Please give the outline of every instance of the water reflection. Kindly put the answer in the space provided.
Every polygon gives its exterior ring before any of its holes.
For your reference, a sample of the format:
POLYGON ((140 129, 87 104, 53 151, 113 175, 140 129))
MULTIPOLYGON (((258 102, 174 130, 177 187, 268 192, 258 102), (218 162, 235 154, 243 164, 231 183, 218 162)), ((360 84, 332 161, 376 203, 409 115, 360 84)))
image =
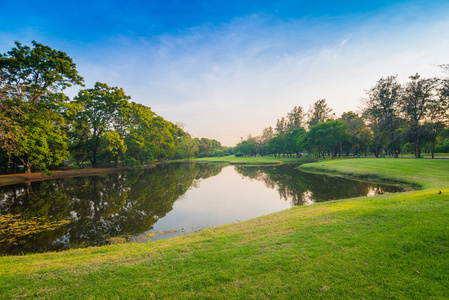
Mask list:
POLYGON ((124 172, 102 176, 74 178, 30 183, 29 184, 0 187, 0 253, 16 254, 21 253, 62 250, 72 247, 106 244, 110 238, 119 236, 124 237, 151 230, 153 225, 173 208, 173 203, 183 195, 197 180, 217 175, 221 172, 223 165, 179 165, 159 165, 155 170, 139 170, 131 172, 124 172))
POLYGON ((235 167, 236 171, 243 176, 264 182, 267 187, 272 189, 276 189, 282 199, 291 202, 292 206, 307 205, 318 202, 363 196, 372 196, 380 194, 398 192, 402 189, 395 186, 378 184, 367 182, 358 182, 340 177, 320 175, 303 172, 297 169, 295 165, 282 165, 280 166, 266 166, 262 167, 240 166, 235 167))
POLYGON ((227 166, 216 164, 170 164, 161 165, 154 169, 123 172, 101 176, 64 179, 0 187, 0 254, 14 254, 62 250, 70 248, 105 244, 116 238, 124 240, 145 241, 174 236, 214 226, 241 221, 282 210, 297 205, 305 205, 322 201, 397 191, 397 188, 366 183, 359 183, 341 178, 304 173, 288 165, 267 167, 227 166))

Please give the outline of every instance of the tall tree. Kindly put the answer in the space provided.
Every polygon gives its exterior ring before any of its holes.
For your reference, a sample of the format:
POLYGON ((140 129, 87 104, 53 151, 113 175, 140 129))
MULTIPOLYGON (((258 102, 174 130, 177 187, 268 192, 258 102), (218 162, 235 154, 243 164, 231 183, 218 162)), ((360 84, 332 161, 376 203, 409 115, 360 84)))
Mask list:
POLYGON ((124 126, 120 131, 125 140, 125 144, 128 150, 126 156, 129 163, 140 165, 146 163, 150 163, 157 159, 161 160, 174 157, 176 150, 175 138, 177 141, 180 128, 157 115, 148 107, 144 105, 132 102, 127 108, 125 113, 125 117, 123 121, 124 126))
POLYGON ((332 109, 328 107, 325 99, 323 99, 316 101, 310 108, 308 112, 308 121, 307 123, 309 127, 310 128, 318 124, 319 123, 329 121, 333 119, 332 109))
POLYGON ((93 167, 97 167, 97 156, 102 147, 102 138, 105 133, 109 131, 113 131, 121 125, 121 119, 123 116, 123 112, 129 105, 129 96, 125 95, 123 89, 116 87, 110 87, 106 84, 97 82, 92 89, 86 89, 80 90, 73 102, 77 104, 82 108, 75 117, 74 131, 82 139, 90 153, 89 158, 93 167))
POLYGON ((413 139, 415 150, 415 157, 420 158, 420 144, 425 132, 423 124, 426 118, 430 116, 430 112, 434 109, 440 106, 437 90, 439 79, 435 78, 421 79, 419 75, 417 74, 409 77, 411 80, 405 86, 403 96, 400 103, 401 107, 401 110, 405 117, 408 129, 413 139))
POLYGON ((271 126, 264 128, 264 129, 260 138, 261 140, 261 155, 265 155, 270 153, 272 152, 272 148, 270 146, 270 140, 275 137, 273 128, 271 126))
POLYGON ((287 118, 288 122, 287 125, 288 131, 292 131, 297 129, 299 128, 303 128, 305 123, 305 118, 304 109, 300 106, 295 106, 292 110, 292 111, 288 113, 287 118))
POLYGON ((366 129, 366 126, 363 119, 357 114, 351 111, 349 112, 342 113, 341 120, 347 123, 349 127, 348 132, 351 136, 351 148, 353 152, 355 156, 357 154, 357 150, 361 149, 363 147, 362 134, 364 134, 364 130, 366 129))
POLYGON ((109 167, 111 167, 111 161, 113 160, 115 161, 114 166, 116 167, 118 166, 119 158, 121 157, 123 158, 125 151, 126 153, 127 148, 124 143, 124 140, 120 138, 120 135, 115 131, 109 131, 104 133, 102 141, 102 146, 105 150, 106 154, 108 155, 108 159, 109 167))
POLYGON ((305 146, 313 148, 318 151, 319 155, 323 154, 323 158, 325 158, 325 153, 327 152, 331 154, 333 159, 337 148, 340 144, 345 141, 351 139, 347 131, 349 126, 344 122, 340 120, 332 121, 322 122, 315 126, 310 129, 305 136, 307 138, 303 142, 305 146))
POLYGON ((74 84, 83 85, 83 79, 77 72, 75 63, 72 60, 66 53, 32 41, 33 49, 28 46, 23 46, 20 42, 15 42, 16 47, 4 54, 0 54, 0 73, 2 92, 9 98, 18 99, 36 104, 40 101, 42 97, 52 93, 59 92, 74 84))
POLYGON ((31 167, 36 166, 41 169, 46 169, 50 166, 58 164, 68 156, 66 138, 64 129, 65 123, 62 113, 70 109, 66 96, 60 93, 66 88, 74 84, 82 85, 83 79, 78 73, 72 59, 65 53, 33 41, 33 48, 16 42, 16 47, 4 54, 0 54, 0 106, 1 110, 0 133, 0 144, 10 159, 18 159, 25 165, 25 172, 31 172, 31 167))
POLYGON ((367 93, 368 97, 365 101, 365 107, 363 113, 363 115, 369 123, 374 135, 373 144, 376 157, 378 157, 380 150, 384 147, 390 147, 392 151, 400 149, 398 131, 401 123, 401 119, 399 113, 399 105, 401 98, 401 86, 397 81, 395 76, 390 76, 388 77, 379 79, 375 85, 367 93))
POLYGON ((282 119, 277 119, 277 122, 275 128, 276 134, 280 136, 284 135, 287 130, 287 120, 286 122, 285 117, 280 118, 282 119))

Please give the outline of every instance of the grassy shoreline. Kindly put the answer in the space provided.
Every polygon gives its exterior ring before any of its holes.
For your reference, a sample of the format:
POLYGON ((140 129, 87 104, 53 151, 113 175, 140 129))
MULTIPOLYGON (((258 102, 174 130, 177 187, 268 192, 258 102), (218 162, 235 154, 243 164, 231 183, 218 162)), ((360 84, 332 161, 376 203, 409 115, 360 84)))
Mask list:
POLYGON ((231 155, 232 156, 216 157, 209 157, 193 159, 192 161, 199 163, 225 163, 233 165, 272 165, 290 163, 308 163, 317 161, 317 158, 308 157, 304 157, 298 158, 294 157, 288 158, 267 156, 261 157, 238 157, 231 155))
POLYGON ((301 165, 302 170, 338 173, 347 176, 371 176, 417 184, 423 188, 416 191, 327 202, 303 207, 298 207, 250 220, 209 229, 186 236, 144 244, 124 244, 33 255, 0 257, 0 293, 4 299, 30 298, 53 299, 94 299, 181 298, 204 299, 270 298, 333 299, 361 298, 440 299, 449 298, 449 235, 447 231, 449 223, 449 160, 340 159, 301 165))

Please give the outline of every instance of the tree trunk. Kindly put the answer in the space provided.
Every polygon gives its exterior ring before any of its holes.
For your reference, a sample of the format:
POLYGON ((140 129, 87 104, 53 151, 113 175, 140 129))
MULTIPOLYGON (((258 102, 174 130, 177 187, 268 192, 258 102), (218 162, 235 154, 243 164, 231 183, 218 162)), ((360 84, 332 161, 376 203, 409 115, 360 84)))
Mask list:
POLYGON ((31 172, 31 167, 27 166, 29 165, 24 165, 24 171, 26 174, 30 174, 31 172))
POLYGON ((415 134, 414 140, 415 152, 415 156, 416 158, 420 158, 421 157, 420 153, 419 144, 419 137, 415 134))
POLYGON ((97 164, 97 150, 98 149, 94 148, 93 151, 92 167, 95 168, 96 168, 97 164))
POLYGON ((432 159, 436 158, 435 157, 435 139, 432 139, 432 144, 430 146, 432 153, 432 159))
POLYGON ((30 174, 31 172, 31 166, 28 156, 26 156, 22 161, 24 165, 24 171, 26 174, 30 174))

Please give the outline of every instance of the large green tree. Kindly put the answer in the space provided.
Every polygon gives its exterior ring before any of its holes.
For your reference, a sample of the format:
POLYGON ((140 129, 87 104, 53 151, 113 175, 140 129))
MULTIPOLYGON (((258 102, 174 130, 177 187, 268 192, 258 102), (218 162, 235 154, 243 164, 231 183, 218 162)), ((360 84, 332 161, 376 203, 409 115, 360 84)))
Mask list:
POLYGON ((367 93, 368 97, 365 101, 365 106, 363 114, 374 134, 373 142, 373 146, 376 157, 380 154, 380 150, 386 146, 395 152, 400 148, 400 143, 398 131, 401 124, 400 112, 399 108, 401 97, 402 87, 397 81, 395 76, 390 76, 388 77, 379 79, 376 83, 367 93))
POLYGON ((93 167, 97 167, 97 158, 103 144, 102 139, 105 133, 117 130, 122 127, 123 112, 128 108, 130 97, 125 94, 122 88, 114 87, 110 87, 106 84, 97 82, 92 89, 84 89, 79 91, 78 95, 74 98, 74 102, 80 109, 74 118, 74 123, 72 133, 72 140, 83 144, 89 153, 88 157, 93 167))
POLYGON ((348 133, 351 137, 350 142, 350 146, 355 156, 359 150, 366 150, 367 144, 366 139, 366 135, 370 133, 368 132, 364 120, 356 113, 351 111, 349 112, 342 113, 341 120, 348 124, 349 128, 348 133))
POLYGON ((425 138, 426 134, 425 126, 424 126, 426 118, 431 117, 432 113, 437 113, 439 107, 443 107, 441 102, 444 98, 439 97, 437 88, 439 83, 439 78, 422 78, 417 74, 409 77, 411 80, 405 86, 403 95, 400 102, 400 108, 406 120, 407 128, 413 140, 415 148, 415 157, 419 158, 421 150, 420 148, 421 140, 425 138))
POLYGON ((349 140, 350 136, 347 132, 349 127, 348 124, 340 120, 336 120, 334 121, 329 121, 320 123, 312 127, 307 133, 304 138, 300 137, 300 141, 304 142, 304 147, 309 147, 318 151, 320 157, 322 155, 324 159, 326 153, 330 153, 333 159, 341 143, 349 140))
POLYGON ((17 41, 13 50, 0 55, 0 145, 10 160, 18 160, 25 166, 25 172, 31 172, 32 165, 45 170, 50 166, 58 164, 68 156, 66 136, 64 128, 65 122, 63 116, 71 107, 66 96, 60 93, 66 88, 74 84, 82 85, 83 79, 78 73, 72 60, 66 53, 32 41, 33 47, 24 46, 17 41))

